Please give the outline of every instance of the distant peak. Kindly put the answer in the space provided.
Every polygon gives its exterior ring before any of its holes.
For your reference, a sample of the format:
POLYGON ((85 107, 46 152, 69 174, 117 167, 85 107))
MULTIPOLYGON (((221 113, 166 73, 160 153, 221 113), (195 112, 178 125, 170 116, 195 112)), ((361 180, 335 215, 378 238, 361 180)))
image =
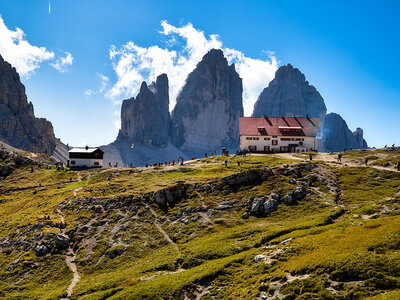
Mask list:
POLYGON ((204 55, 202 61, 200 62, 204 62, 208 64, 215 64, 216 62, 225 61, 227 65, 227 61, 222 50, 220 49, 212 49, 204 55))
POLYGON ((140 92, 141 92, 148 89, 147 84, 145 81, 143 81, 140 88, 140 92))

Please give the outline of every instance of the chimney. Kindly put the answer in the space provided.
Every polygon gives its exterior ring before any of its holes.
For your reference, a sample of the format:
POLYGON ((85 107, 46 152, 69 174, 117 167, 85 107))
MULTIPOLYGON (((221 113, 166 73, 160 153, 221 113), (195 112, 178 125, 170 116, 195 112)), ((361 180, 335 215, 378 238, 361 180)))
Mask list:
POLYGON ((294 118, 297 123, 298 123, 301 128, 304 128, 302 124, 298 119, 295 114, 294 117, 294 118))
POLYGON ((267 115, 264 115, 264 119, 267 121, 270 126, 272 126, 272 124, 270 120, 267 115))
POLYGON ((315 127, 316 127, 316 126, 313 121, 309 118, 309 115, 306 115, 306 117, 311 124, 315 127))

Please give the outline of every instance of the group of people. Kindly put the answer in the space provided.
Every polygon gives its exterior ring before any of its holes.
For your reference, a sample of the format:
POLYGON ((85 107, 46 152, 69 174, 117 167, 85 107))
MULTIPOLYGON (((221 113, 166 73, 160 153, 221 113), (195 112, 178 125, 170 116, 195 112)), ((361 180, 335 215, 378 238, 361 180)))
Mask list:
POLYGON ((157 162, 151 163, 146 163, 145 167, 147 168, 150 167, 167 166, 173 166, 178 163, 181 162, 181 165, 183 165, 183 159, 179 158, 177 161, 173 160, 174 161, 157 162))

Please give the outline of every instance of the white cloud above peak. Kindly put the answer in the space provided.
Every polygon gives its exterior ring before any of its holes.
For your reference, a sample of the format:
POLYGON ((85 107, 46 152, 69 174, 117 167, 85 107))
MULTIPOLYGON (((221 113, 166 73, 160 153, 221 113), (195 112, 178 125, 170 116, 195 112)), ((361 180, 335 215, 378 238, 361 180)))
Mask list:
POLYGON ((61 57, 57 59, 56 60, 54 63, 50 63, 51 66, 60 72, 63 73, 68 71, 68 67, 72 65, 74 59, 70 52, 65 52, 66 57, 61 57))
POLYGON ((60 72, 65 72, 67 67, 71 65, 73 58, 71 54, 67 52, 65 58, 60 57, 55 60, 55 55, 54 52, 50 51, 45 47, 41 47, 30 44, 26 38, 26 34, 19 28, 12 30, 7 27, 2 17, 0 15, 0 55, 15 68, 20 75, 28 79, 33 74, 35 70, 39 68, 42 63, 46 61, 56 61, 50 64, 60 72))
POLYGON ((117 79, 114 85, 105 93, 117 105, 125 98, 136 96, 140 88, 142 81, 150 82, 155 80, 158 75, 166 73, 169 79, 170 99, 170 110, 174 107, 178 93, 183 86, 188 75, 208 51, 214 48, 223 50, 229 63, 235 63, 236 69, 243 80, 243 102, 245 115, 250 115, 257 97, 273 78, 278 65, 277 61, 273 53, 267 52, 266 59, 256 59, 247 57, 244 53, 238 50, 223 47, 223 43, 218 35, 213 34, 206 36, 204 32, 195 28, 191 23, 178 27, 173 26, 166 21, 161 21, 160 36, 167 38, 164 48, 157 45, 142 47, 131 41, 119 47, 112 45, 109 51, 117 79))

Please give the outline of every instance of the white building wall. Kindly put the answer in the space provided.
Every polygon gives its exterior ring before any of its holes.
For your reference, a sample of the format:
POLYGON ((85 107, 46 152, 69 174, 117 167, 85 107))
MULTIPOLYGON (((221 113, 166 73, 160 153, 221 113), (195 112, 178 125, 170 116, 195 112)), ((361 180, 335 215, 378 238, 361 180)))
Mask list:
POLYGON ((101 159, 89 159, 75 158, 71 158, 69 162, 70 167, 102 167, 103 160, 101 159), (75 164, 72 164, 72 161, 75 161, 75 164), (98 165, 95 165, 95 162, 98 162, 98 165))
POLYGON ((264 151, 264 146, 268 146, 270 150, 268 151, 274 151, 279 152, 282 146, 287 147, 291 144, 298 144, 302 141, 298 141, 295 139, 304 139, 303 143, 302 148, 306 148, 308 150, 312 150, 310 149, 317 150, 318 148, 318 142, 316 137, 312 137, 302 136, 303 137, 295 136, 279 136, 275 138, 271 136, 240 136, 240 149, 246 149, 244 148, 250 149, 250 146, 256 146, 256 151, 264 151), (286 139, 291 139, 290 141, 286 140, 282 141, 281 138, 286 139), (273 145, 273 141, 277 141, 277 145, 273 145), (251 137, 253 139, 248 141, 247 137, 251 137), (254 138, 258 138, 258 140, 254 140, 254 138))

